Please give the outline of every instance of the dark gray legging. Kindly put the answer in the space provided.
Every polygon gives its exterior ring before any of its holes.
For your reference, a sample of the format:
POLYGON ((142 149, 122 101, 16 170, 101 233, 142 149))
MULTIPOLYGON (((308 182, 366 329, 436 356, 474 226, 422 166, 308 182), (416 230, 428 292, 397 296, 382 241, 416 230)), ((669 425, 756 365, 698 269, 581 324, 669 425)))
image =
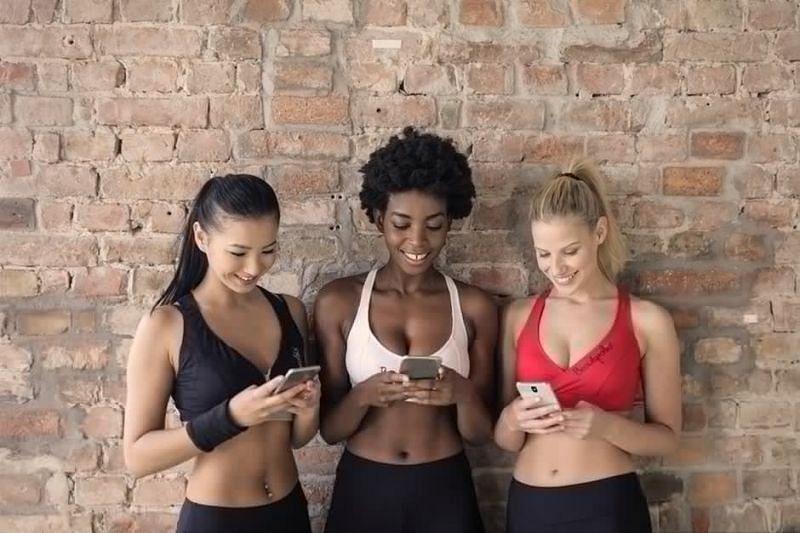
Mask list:
POLYGON ((325 533, 483 533, 484 529, 479 512, 468 460, 463 452, 448 458, 426 463, 407 465, 385 464, 364 459, 345 450, 339 463, 325 533))
POLYGON ((507 507, 507 533, 648 533, 652 531, 647 503, 635 472, 584 483, 557 487, 536 487, 524 484, 512 478, 507 507))
POLYGON ((307 510, 307 502, 299 481, 294 489, 285 498, 269 504, 253 507, 222 507, 199 504, 186 499, 181 509, 176 533, 312 533, 307 510))

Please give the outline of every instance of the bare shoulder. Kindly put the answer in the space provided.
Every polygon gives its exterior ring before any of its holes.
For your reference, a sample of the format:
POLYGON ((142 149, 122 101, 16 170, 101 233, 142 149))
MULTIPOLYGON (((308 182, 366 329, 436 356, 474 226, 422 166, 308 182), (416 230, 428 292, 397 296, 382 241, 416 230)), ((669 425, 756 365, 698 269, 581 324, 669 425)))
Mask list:
POLYGON ((156 308, 151 312, 146 312, 141 319, 138 325, 136 335, 137 337, 144 336, 148 337, 152 335, 163 339, 170 336, 183 327, 183 320, 180 311, 173 305, 163 305, 156 308))
POLYGON ((497 304, 494 298, 486 291, 474 285, 456 280, 455 281, 462 307, 466 311, 473 311, 479 314, 490 312, 496 313, 497 309, 497 304))
POLYGON ((344 318, 348 313, 352 313, 357 308, 361 293, 366 277, 366 273, 360 274, 336 279, 324 285, 317 295, 314 306, 316 316, 323 312, 328 316, 333 316, 344 318))
POLYGON ((307 321, 306 309, 304 303, 298 298, 294 296, 286 294, 279 294, 285 301, 292 317, 296 323, 305 325, 307 321))
POLYGON ((651 301, 631 296, 631 313, 634 324, 638 329, 648 332, 656 334, 674 331, 674 323, 671 314, 663 307, 651 301))
POLYGON ((166 354, 171 364, 176 367, 177 363, 177 357, 183 335, 183 317, 179 310, 173 305, 164 305, 158 307, 151 312, 146 312, 139 322, 133 341, 129 363, 133 359, 144 362, 158 362, 158 358, 166 354))
POLYGON ((526 297, 512 299, 506 302, 502 307, 502 314, 504 323, 509 324, 517 324, 529 314, 537 295, 531 295, 526 297))

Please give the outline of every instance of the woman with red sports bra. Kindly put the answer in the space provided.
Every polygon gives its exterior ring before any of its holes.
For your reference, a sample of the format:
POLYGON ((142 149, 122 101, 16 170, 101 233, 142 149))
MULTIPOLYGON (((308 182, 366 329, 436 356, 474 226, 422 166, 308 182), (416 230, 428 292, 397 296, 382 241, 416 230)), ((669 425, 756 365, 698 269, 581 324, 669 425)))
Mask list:
POLYGON ((541 294, 511 302, 504 310, 502 328, 502 393, 505 406, 495 427, 495 442, 506 450, 519 452, 509 490, 507 528, 508 533, 559 532, 611 533, 651 531, 648 508, 630 455, 666 456, 677 449, 681 424, 681 389, 679 345, 670 314, 654 303, 632 297, 614 281, 624 264, 625 250, 622 236, 611 212, 600 181, 589 163, 582 162, 549 180, 534 198, 531 210, 531 229, 538 266, 552 285, 541 294), (550 384, 559 404, 548 403, 544 394, 518 396, 518 387, 529 392, 537 385, 518 385, 529 382, 550 384), (645 411, 644 423, 627 417, 639 392, 643 392, 645 411))

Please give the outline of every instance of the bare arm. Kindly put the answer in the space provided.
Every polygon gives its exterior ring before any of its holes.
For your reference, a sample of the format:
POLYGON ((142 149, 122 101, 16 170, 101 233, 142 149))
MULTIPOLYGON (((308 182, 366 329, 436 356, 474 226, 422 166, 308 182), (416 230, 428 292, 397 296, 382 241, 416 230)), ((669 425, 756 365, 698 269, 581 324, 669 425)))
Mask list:
POLYGON ((182 334, 182 318, 176 308, 162 307, 143 317, 138 326, 131 348, 127 366, 127 390, 123 440, 125 465, 134 476, 139 477, 158 472, 182 463, 201 453, 191 441, 185 428, 165 429, 166 408, 175 374, 170 359, 171 344, 182 334))
POLYGON ((479 445, 488 441, 492 435, 492 419, 491 408, 494 391, 494 357, 497 341, 497 307, 488 295, 476 288, 471 287, 464 291, 466 297, 462 299, 462 307, 474 330, 474 335, 469 347, 470 361, 470 378, 463 380, 462 392, 456 396, 457 425, 460 435, 470 444, 479 445))
POLYGON ((503 408, 494 429, 494 440, 499 447, 505 450, 515 452, 520 450, 525 442, 526 436, 525 432, 513 428, 510 419, 513 416, 510 411, 512 407, 511 402, 517 397, 515 372, 516 356, 516 338, 526 305, 527 300, 515 300, 504 306, 501 315, 500 359, 501 401, 503 408))
MULTIPOLYGON (((316 435, 319 425, 319 407, 318 398, 311 398, 312 402, 308 408, 302 409, 293 417, 292 426, 292 446, 295 448, 300 448, 309 442, 316 435)), ((293 319, 298 328, 302 337, 306 353, 303 354, 302 360, 305 361, 308 353, 308 333, 307 317, 304 305, 299 299, 287 295, 283 295, 286 301, 293 319)), ((316 395, 316 392, 311 393, 316 395)))

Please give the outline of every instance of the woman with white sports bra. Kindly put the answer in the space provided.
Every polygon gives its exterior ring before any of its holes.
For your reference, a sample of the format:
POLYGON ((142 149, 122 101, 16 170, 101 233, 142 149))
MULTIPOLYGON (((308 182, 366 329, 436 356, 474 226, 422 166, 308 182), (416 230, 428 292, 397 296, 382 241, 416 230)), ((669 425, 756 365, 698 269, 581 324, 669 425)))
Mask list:
POLYGON ((493 356, 497 333, 497 311, 491 297, 476 287, 457 282, 434 269, 434 262, 445 243, 451 220, 469 215, 475 193, 468 162, 447 139, 408 128, 373 153, 361 170, 364 176, 360 199, 367 216, 384 236, 389 258, 385 265, 369 272, 336 280, 322 288, 315 305, 316 335, 321 354, 322 407, 321 434, 328 443, 347 442, 339 465, 326 527, 326 533, 392 532, 483 532, 469 465, 463 450, 463 441, 480 444, 492 438, 492 422, 489 405, 493 392, 493 356), (442 365, 437 379, 413 380, 399 372, 403 355, 438 356, 442 365))

